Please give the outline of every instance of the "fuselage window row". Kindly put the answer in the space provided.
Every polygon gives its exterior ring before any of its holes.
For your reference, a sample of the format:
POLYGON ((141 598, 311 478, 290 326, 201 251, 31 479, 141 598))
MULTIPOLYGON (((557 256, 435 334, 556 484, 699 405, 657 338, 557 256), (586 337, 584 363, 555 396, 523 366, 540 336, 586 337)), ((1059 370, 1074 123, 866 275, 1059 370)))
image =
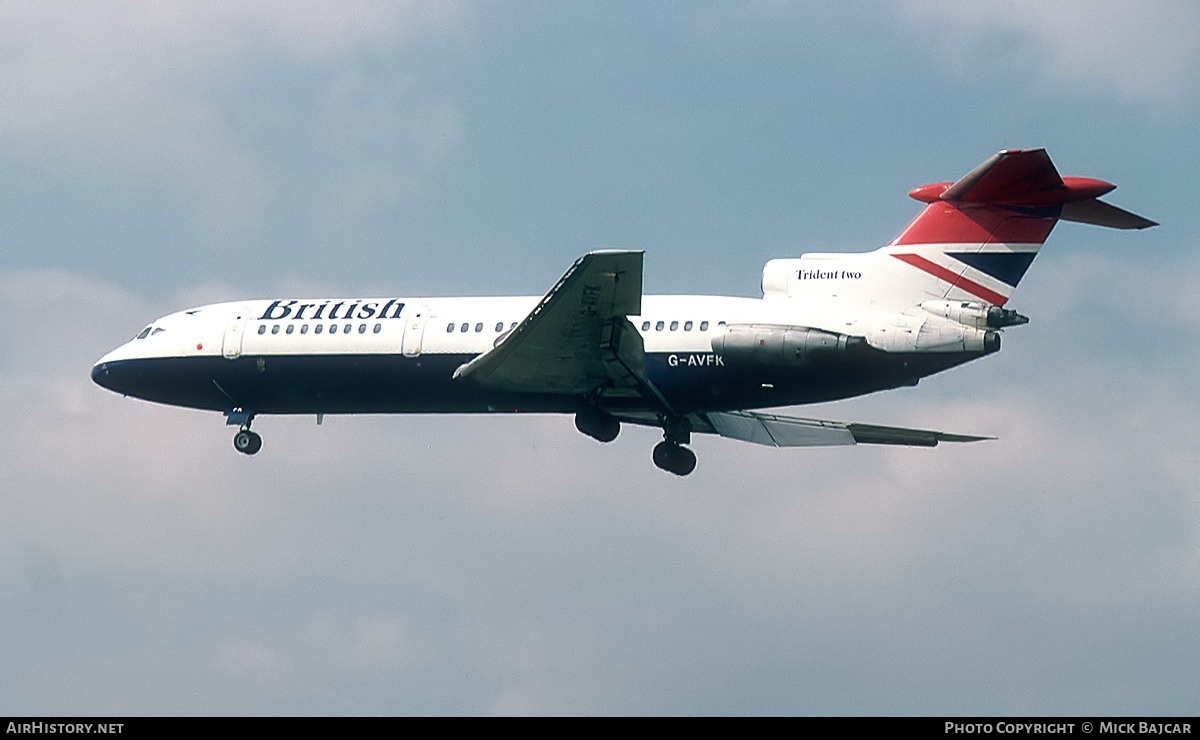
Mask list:
MULTIPOLYGON (((681 329, 686 332, 692 331, 695 326, 701 332, 708 331, 710 324, 707 320, 699 322, 698 328, 691 320, 682 322, 675 320, 668 323, 664 321, 658 321, 653 324, 654 331, 677 331, 681 329)), ((472 324, 468 322, 460 323, 450 322, 446 329, 447 333, 454 333, 456 328, 462 333, 472 332, 472 324)), ((136 338, 140 339, 152 333, 157 334, 164 330, 147 328, 136 338)), ((642 322, 641 329, 644 333, 650 331, 652 322, 647 320, 642 322)), ((485 325, 481 322, 477 322, 473 326, 474 333, 482 333, 485 325)), ((313 333, 320 334, 325 331, 324 324, 314 324, 313 333)), ((309 334, 309 323, 304 323, 300 325, 299 334, 309 334)), ((279 334, 281 325, 275 324, 270 326, 270 334, 279 334)), ((287 324, 284 331, 287 335, 295 332, 295 324, 287 324)), ((494 330, 497 334, 504 330, 504 322, 496 322, 494 330)), ((267 333, 268 327, 265 323, 258 326, 258 334, 263 335, 267 333)), ((330 324, 328 328, 328 334, 338 334, 338 325, 330 324)), ((358 333, 366 334, 368 324, 358 324, 358 333)), ((342 331, 348 334, 353 331, 353 324, 345 324, 342 331)), ((372 331, 377 334, 382 331, 382 325, 376 322, 372 331)), ((509 329, 516 328, 517 322, 511 322, 509 329)), ((723 326, 726 322, 720 321, 717 326, 723 326)))
MULTIPOLYGON (((313 334, 323 334, 325 324, 315 324, 313 334)), ((309 333, 309 324, 305 323, 300 325, 299 333, 303 335, 309 333)), ((270 326, 270 334, 280 334, 280 324, 275 324, 270 326)), ((358 326, 358 334, 366 334, 368 325, 361 322, 358 326)), ((257 331, 258 335, 265 335, 268 328, 266 324, 260 324, 257 331)), ((332 335, 338 333, 338 325, 330 324, 327 332, 332 335)), ((342 331, 346 334, 352 333, 354 324, 345 324, 342 331)), ((293 334, 295 330, 295 324, 287 324, 285 334, 293 334)), ((382 330, 382 324, 376 323, 372 329, 372 333, 379 334, 382 330)))
MULTIPOLYGON (((668 327, 665 321, 657 321, 654 325, 654 331, 662 331, 668 327)), ((682 327, 683 331, 692 331, 695 322, 689 320, 682 323, 682 327)), ((700 321, 698 330, 703 332, 709 330, 709 321, 700 321)), ((669 327, 669 331, 677 331, 680 327, 680 321, 671 321, 669 327)), ((641 328, 642 332, 648 332, 651 328, 651 321, 643 321, 641 328)), ((718 325, 722 325, 725 323, 720 321, 718 325)))
MULTIPOLYGON (((446 333, 453 333, 457 330, 462 333, 466 333, 470 331, 472 326, 470 322, 465 322, 458 324, 455 322, 449 322, 446 328, 446 333)), ((481 321, 474 324, 474 332, 478 333, 482 333, 484 329, 484 325, 481 321)), ((494 329, 495 333, 501 333, 504 329, 504 322, 496 322, 494 329)), ((509 328, 515 328, 518 322, 512 322, 509 328)))

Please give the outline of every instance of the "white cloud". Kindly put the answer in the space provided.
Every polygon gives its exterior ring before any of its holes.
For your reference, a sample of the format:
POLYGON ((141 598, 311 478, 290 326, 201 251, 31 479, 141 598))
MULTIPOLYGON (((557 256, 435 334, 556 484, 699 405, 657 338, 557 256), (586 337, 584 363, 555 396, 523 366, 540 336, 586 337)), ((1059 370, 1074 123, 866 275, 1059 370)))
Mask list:
POLYGON ((998 59, 1019 60, 1019 69, 1056 86, 1078 86, 1110 91, 1129 101, 1170 105, 1191 99, 1200 77, 1200 47, 1195 42, 1195 29, 1200 26, 1200 6, 1186 0, 1159 0, 1134 4, 1113 0, 1078 3, 1053 3, 1025 0, 1000 4, 978 0, 943 0, 927 1, 896 0, 898 11, 915 29, 943 48, 951 63, 965 77, 973 76, 981 64, 991 70, 998 59))
MULTIPOLYGON (((288 156, 331 160, 326 172, 310 174, 331 180, 330 189, 345 190, 339 181, 383 184, 374 200, 416 180, 434 152, 457 135, 455 106, 445 98, 396 88, 394 81, 369 80, 358 64, 365 58, 394 56, 409 47, 454 43, 471 21, 458 4, 360 1, 347 3, 227 2, 195 4, 103 2, 66 6, 7 2, 0 11, 0 100, 6 105, 0 133, 9 155, 92 192, 108 194, 117 209, 147 193, 177 199, 219 250, 223 239, 243 239, 258 226, 272 203, 289 184, 268 150, 288 147, 287 137, 299 136, 288 156), (359 151, 343 162, 338 150, 362 145, 362 137, 394 142, 390 153, 359 151), (285 100, 294 108, 314 99, 322 113, 313 120, 306 111, 291 109, 264 116, 261 111, 285 100), (282 84, 304 93, 280 98, 274 88, 282 84), (396 162, 409 172, 377 171, 396 162), (351 99, 344 93, 347 83, 358 90, 351 99), (273 131, 255 128, 268 119, 273 131), (255 137, 270 139, 271 148, 255 137)), ((334 201, 337 209, 362 192, 357 190, 334 201)), ((407 65, 409 77, 418 78, 421 65, 407 65)))

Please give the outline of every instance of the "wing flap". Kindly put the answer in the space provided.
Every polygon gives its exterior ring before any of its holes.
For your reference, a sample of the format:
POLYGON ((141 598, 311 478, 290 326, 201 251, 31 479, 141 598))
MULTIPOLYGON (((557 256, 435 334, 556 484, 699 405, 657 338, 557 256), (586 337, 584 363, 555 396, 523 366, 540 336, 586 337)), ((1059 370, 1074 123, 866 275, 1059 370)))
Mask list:
POLYGON ((779 447, 826 446, 865 444, 884 444, 933 447, 942 442, 967 442, 993 439, 982 436, 951 434, 937 431, 855 423, 827 421, 756 412, 734 411, 708 413, 703 415, 711 428, 720 436, 763 445, 779 447))
POLYGON ((708 421, 720 436, 762 445, 780 447, 851 445, 856 443, 854 436, 844 424, 832 422, 751 412, 719 412, 706 414, 708 421))
POLYGON ((586 254, 573 264, 523 321, 490 350, 459 367, 453 375, 492 389, 516 392, 586 394, 604 386, 637 387, 645 384, 645 358, 641 336, 625 317, 641 313, 643 252, 606 250, 586 254))

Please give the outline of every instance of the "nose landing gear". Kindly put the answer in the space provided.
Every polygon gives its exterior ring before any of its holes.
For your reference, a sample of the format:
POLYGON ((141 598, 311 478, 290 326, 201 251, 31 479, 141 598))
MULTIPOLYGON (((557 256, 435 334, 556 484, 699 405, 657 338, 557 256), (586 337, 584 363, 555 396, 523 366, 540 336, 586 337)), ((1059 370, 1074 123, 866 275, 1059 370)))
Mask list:
POLYGON ((236 433, 233 440, 234 447, 237 451, 247 455, 254 455, 262 448, 262 439, 260 435, 250 430, 248 425, 236 433))
POLYGON ((248 455, 255 455, 262 447, 262 437, 251 430, 251 423, 254 417, 253 412, 247 408, 236 406, 232 406, 225 411, 227 425, 240 425, 240 430, 234 435, 233 446, 238 452, 248 455))

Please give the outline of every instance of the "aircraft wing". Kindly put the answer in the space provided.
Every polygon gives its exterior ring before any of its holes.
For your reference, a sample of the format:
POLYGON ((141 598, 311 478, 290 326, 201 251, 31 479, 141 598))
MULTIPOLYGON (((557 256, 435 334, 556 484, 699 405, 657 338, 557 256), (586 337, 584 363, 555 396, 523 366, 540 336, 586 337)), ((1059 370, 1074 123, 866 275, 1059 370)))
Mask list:
POLYGON ((488 351, 459 367, 453 376, 496 390, 584 395, 604 388, 609 395, 646 396, 666 404, 646 378, 643 340, 626 316, 641 314, 643 255, 641 251, 606 250, 587 253, 573 264, 525 319, 488 351))
MULTIPOLYGON (((884 444, 933 447, 942 442, 967 442, 994 439, 990 437, 944 433, 939 431, 812 419, 751 411, 698 412, 686 415, 694 432, 716 434, 723 437, 774 447, 829 446, 863 444, 884 444)), ((616 414, 620 420, 657 427, 657 421, 650 415, 632 413, 616 414)))
POLYGON ((953 434, 936 431, 856 423, 825 421, 757 412, 738 411, 703 414, 715 432, 721 436, 776 447, 845 445, 858 444, 884 444, 933 447, 942 442, 967 442, 992 438, 980 436, 953 434))

